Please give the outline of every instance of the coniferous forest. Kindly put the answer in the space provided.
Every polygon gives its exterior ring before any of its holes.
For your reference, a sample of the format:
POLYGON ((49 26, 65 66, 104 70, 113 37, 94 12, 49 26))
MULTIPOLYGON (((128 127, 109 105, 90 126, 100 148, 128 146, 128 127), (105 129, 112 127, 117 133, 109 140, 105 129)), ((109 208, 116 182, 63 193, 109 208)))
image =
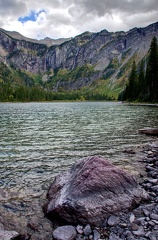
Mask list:
POLYGON ((135 61, 133 62, 132 69, 129 76, 128 81, 124 90, 119 96, 118 99, 121 100, 130 101, 151 102, 158 102, 158 48, 157 39, 155 36, 152 40, 149 51, 148 56, 146 56, 137 66, 135 61))

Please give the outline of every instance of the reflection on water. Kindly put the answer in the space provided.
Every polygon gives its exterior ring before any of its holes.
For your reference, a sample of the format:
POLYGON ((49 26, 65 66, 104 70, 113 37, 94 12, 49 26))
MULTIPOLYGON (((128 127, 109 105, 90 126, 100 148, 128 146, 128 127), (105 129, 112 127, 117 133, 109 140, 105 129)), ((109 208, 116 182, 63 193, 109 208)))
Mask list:
POLYGON ((137 129, 145 127, 156 127, 158 122, 158 108, 145 106, 130 106, 119 103, 107 102, 69 102, 67 103, 0 103, 0 187, 2 200, 7 198, 7 194, 13 199, 27 197, 36 197, 40 195, 56 174, 68 168, 74 162, 81 157, 91 155, 100 155, 109 159, 115 164, 127 167, 131 165, 135 166, 136 160, 131 162, 123 152, 126 147, 135 147, 140 144, 152 141, 156 138, 137 133, 137 129))

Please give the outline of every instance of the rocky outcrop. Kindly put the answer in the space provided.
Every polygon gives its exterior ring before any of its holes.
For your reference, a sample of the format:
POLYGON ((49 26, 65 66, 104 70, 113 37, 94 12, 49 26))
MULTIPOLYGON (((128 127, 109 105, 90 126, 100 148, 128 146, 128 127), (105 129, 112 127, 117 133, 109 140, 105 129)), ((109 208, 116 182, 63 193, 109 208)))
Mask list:
POLYGON ((48 202, 45 207, 44 210, 47 216, 53 220, 59 217, 65 220, 70 223, 77 223, 86 224, 88 223, 95 226, 101 225, 112 213, 116 214, 120 212, 126 212, 133 207, 139 204, 141 200, 147 197, 145 193, 142 189, 138 187, 136 180, 130 175, 122 170, 114 166, 110 162, 100 157, 94 156, 81 159, 79 162, 78 162, 68 171, 63 174, 57 176, 54 181, 51 185, 47 194, 48 202))

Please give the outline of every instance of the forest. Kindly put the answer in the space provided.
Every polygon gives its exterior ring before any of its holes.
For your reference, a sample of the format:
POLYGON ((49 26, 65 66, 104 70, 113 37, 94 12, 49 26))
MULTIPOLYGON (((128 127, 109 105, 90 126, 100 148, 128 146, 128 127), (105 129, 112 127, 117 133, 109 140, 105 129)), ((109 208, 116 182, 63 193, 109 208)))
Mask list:
POLYGON ((137 66, 135 61, 133 62, 132 69, 129 76, 128 81, 128 82, 125 87, 124 91, 119 94, 118 100, 126 101, 130 101, 151 102, 158 102, 158 48, 157 39, 155 36, 152 40, 148 54, 137 66))

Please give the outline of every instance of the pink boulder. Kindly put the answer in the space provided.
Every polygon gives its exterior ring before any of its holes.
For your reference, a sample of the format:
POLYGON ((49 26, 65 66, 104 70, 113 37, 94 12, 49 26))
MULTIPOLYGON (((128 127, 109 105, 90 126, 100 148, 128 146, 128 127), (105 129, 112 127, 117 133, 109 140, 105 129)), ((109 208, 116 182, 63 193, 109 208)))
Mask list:
POLYGON ((66 172, 56 176, 47 193, 48 202, 45 206, 45 213, 50 219, 54 220, 58 217, 65 220, 66 222, 73 223, 90 224, 96 226, 100 225, 112 214, 116 214, 120 212, 126 212, 133 207, 139 204, 141 200, 147 197, 145 193, 138 185, 134 177, 109 162, 101 157, 95 156, 94 156, 81 159, 66 172))

